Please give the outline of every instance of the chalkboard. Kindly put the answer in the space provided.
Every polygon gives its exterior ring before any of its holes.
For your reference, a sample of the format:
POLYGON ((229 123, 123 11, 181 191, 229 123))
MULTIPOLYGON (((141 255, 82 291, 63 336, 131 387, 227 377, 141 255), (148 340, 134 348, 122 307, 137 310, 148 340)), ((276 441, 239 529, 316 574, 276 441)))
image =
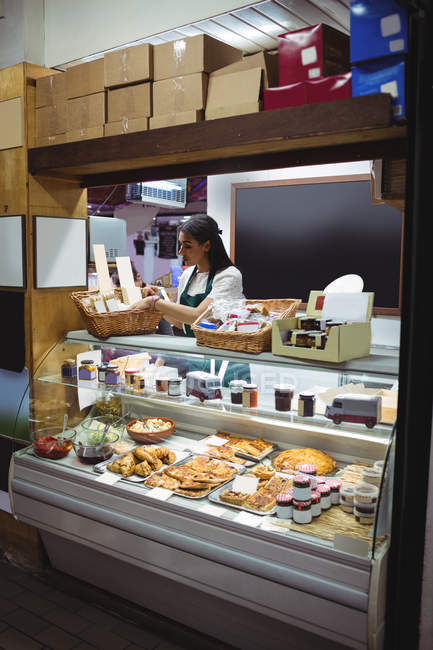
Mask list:
POLYGON ((348 273, 359 274, 364 280, 364 291, 373 291, 375 295, 374 305, 384 313, 397 313, 399 309, 402 215, 400 211, 386 204, 371 203, 370 180, 329 180, 311 179, 307 181, 291 182, 247 183, 233 186, 232 207, 232 259, 243 275, 244 294, 249 298, 300 298, 307 303, 310 289, 320 290, 337 277, 348 273))

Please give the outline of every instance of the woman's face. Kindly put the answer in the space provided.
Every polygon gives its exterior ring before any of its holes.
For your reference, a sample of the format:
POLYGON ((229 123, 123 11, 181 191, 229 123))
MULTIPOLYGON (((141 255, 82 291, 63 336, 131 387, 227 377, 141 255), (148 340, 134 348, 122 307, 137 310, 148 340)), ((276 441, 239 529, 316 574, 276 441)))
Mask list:
POLYGON ((208 260, 208 253, 210 249, 210 242, 209 240, 201 244, 189 234, 181 231, 179 235, 179 254, 182 255, 184 265, 189 266, 198 265, 202 262, 208 260))

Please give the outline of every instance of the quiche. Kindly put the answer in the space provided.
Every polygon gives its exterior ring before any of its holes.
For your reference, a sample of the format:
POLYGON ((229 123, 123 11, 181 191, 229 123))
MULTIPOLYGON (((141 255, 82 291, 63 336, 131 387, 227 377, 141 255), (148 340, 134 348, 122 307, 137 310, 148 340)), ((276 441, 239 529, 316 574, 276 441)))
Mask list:
POLYGON ((332 473, 337 467, 336 461, 330 456, 324 452, 313 448, 300 448, 298 449, 292 449, 281 452, 274 460, 274 466, 277 471, 292 470, 297 470, 300 465, 305 463, 317 465, 317 475, 324 475, 332 473))

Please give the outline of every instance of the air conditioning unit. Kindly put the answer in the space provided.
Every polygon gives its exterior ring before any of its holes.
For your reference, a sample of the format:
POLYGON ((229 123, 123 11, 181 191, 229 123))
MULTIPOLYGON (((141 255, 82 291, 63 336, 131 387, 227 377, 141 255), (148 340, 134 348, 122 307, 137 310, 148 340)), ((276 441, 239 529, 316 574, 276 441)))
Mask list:
POLYGON ((187 192, 187 178, 175 179, 164 181, 153 181, 134 183, 126 185, 126 199, 128 202, 171 207, 184 208, 186 204, 187 192))
POLYGON ((117 257, 127 256, 127 241, 126 220, 112 217, 89 216, 89 261, 94 262, 93 244, 104 244, 107 260, 107 262, 115 262, 117 257))

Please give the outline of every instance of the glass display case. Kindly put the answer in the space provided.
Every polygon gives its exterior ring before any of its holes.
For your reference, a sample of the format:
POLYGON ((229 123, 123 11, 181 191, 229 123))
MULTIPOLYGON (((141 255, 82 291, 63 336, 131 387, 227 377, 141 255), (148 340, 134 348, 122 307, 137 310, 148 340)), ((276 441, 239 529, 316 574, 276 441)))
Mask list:
MULTIPOLYGON (((250 611, 258 607, 265 616, 286 621, 307 633, 312 630, 310 611, 314 605, 316 627, 324 637, 352 647, 377 647, 383 627, 383 584, 391 521, 392 445, 397 406, 398 350, 375 348, 368 357, 338 364, 310 362, 276 356, 269 352, 253 355, 197 346, 195 339, 156 335, 112 338, 102 342, 83 330, 69 333, 45 358, 30 386, 30 447, 16 453, 11 465, 10 492, 16 517, 38 527, 53 565, 86 580, 100 561, 99 577, 108 558, 118 558, 116 565, 123 573, 141 568, 237 604, 250 611), (381 403, 376 421, 346 417, 354 394, 381 403), (71 561, 82 545, 87 546, 92 567, 80 574, 82 563, 71 561), (203 371, 218 378, 220 390, 207 383, 203 371)), ((119 594, 151 607, 145 596, 131 595, 127 586, 116 583, 119 594)), ((110 589, 106 582, 93 576, 92 580, 110 589)))

